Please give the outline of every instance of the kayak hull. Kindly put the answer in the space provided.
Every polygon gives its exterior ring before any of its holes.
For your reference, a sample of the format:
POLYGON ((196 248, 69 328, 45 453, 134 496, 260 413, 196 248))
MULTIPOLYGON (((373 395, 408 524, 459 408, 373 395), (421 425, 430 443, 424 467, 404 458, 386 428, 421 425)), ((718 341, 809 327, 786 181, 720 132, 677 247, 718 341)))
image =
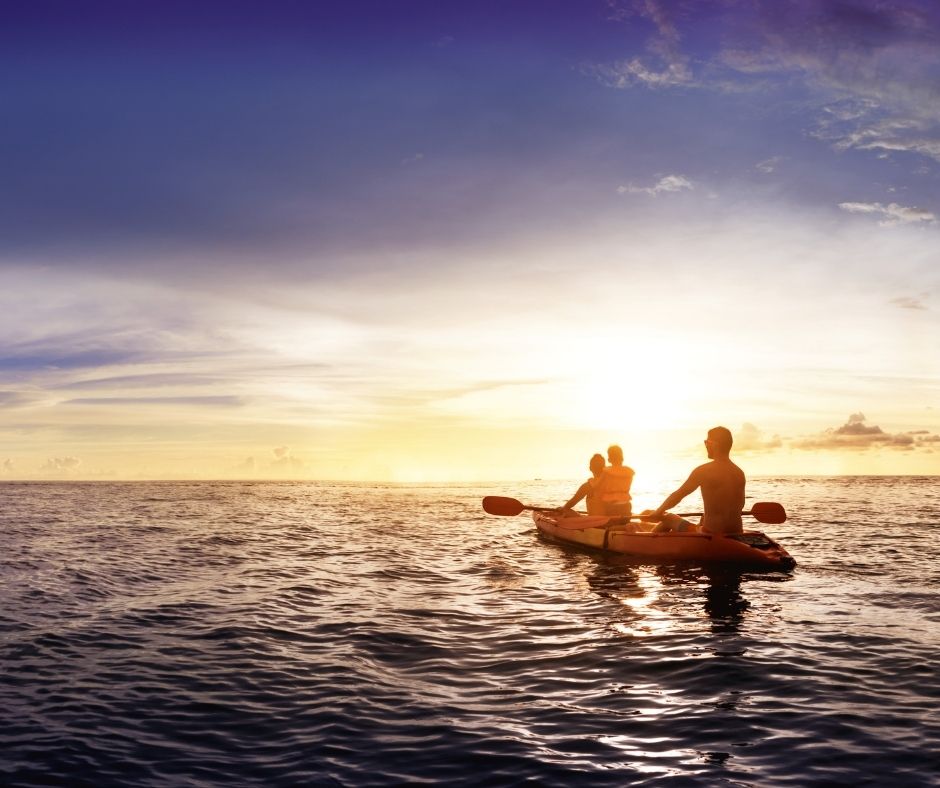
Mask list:
POLYGON ((686 561, 705 562, 720 562, 787 572, 795 566, 795 561, 783 547, 759 531, 746 531, 740 535, 726 536, 698 533, 652 533, 648 531, 630 532, 622 526, 592 527, 578 530, 558 525, 558 517, 534 511, 533 518, 540 533, 556 541, 648 559, 656 563, 670 563, 686 561))

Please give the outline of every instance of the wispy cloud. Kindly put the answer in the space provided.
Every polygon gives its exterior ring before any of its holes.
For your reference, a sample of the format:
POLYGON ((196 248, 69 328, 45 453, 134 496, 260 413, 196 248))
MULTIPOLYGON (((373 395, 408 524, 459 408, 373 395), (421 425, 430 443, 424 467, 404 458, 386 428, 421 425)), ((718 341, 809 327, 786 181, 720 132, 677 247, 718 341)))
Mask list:
POLYGON ((229 474, 239 476, 241 475, 254 476, 258 467, 258 462, 254 456, 250 456, 230 470, 229 474))
POLYGON ((691 84, 692 75, 687 65, 681 62, 669 63, 659 70, 650 67, 637 57, 609 65, 595 65, 588 69, 601 83, 614 88, 624 88, 636 85, 641 85, 652 88, 672 87, 691 84))
POLYGON ((798 0, 783 4, 775 0, 707 5, 697 9, 692 3, 639 0, 618 6, 614 18, 635 24, 637 18, 651 23, 644 52, 592 70, 600 82, 619 89, 640 86, 657 89, 698 88, 722 91, 743 89, 750 78, 784 90, 799 82, 818 111, 818 123, 811 134, 832 144, 837 150, 858 149, 886 153, 905 152, 940 160, 940 5, 903 0, 889 5, 876 0, 858 0, 850 4, 836 0, 798 0), (697 32, 718 27, 724 33, 720 46, 697 32))
POLYGON ((281 446, 273 449, 272 452, 275 458, 269 466, 276 471, 284 471, 292 473, 300 473, 305 469, 306 465, 303 461, 292 455, 291 450, 288 446, 281 446))
POLYGON ((782 160, 782 156, 774 156, 757 163, 754 168, 765 174, 773 173, 775 171, 782 160))
POLYGON ((818 124, 811 134, 841 150, 856 149, 885 155, 897 152, 917 154, 940 162, 940 92, 936 76, 940 63, 940 19, 935 8, 905 2, 896 7, 872 2, 860 3, 854 8, 833 1, 804 4, 788 22, 764 4, 762 70, 800 75, 820 103, 818 124))
POLYGON ((45 398, 41 393, 35 392, 9 391, 0 391, 0 409, 12 409, 32 405, 45 398))
POLYGON ((851 149, 874 152, 883 157, 895 152, 918 154, 940 162, 940 115, 935 118, 914 116, 909 112, 888 108, 882 101, 866 100, 847 100, 823 108, 816 127, 811 133, 814 137, 831 143, 836 150, 843 151, 851 149))
POLYGON ((889 303, 905 310, 926 310, 927 308, 922 299, 917 297, 902 296, 891 299, 889 303))
POLYGON ((655 197, 662 193, 670 193, 679 192, 685 190, 692 190, 694 186, 693 182, 684 176, 675 174, 665 176, 659 179, 654 185, 645 187, 630 184, 617 186, 617 194, 647 194, 655 197))
POLYGON ((40 471, 44 473, 54 473, 74 471, 80 467, 82 463, 81 459, 75 456, 66 456, 62 457, 54 457, 50 458, 41 466, 40 471))
POLYGON ((120 389, 124 390, 141 389, 149 390, 178 387, 207 387, 226 383, 226 378, 220 375, 208 375, 203 373, 165 372, 130 375, 97 376, 68 381, 49 387, 60 390, 97 390, 120 389))
POLYGON ((844 202, 839 204, 839 208, 850 213, 869 214, 881 217, 879 224, 885 227, 923 222, 930 223, 935 223, 938 217, 932 212, 922 208, 903 206, 897 203, 890 203, 886 205, 879 202, 868 203, 862 202, 844 202))
POLYGON ((660 0, 634 0, 626 3, 611 2, 611 19, 631 25, 638 19, 649 24, 651 29, 646 41, 646 53, 608 65, 597 65, 589 69, 602 83, 614 88, 624 88, 634 85, 640 85, 652 88, 665 88, 691 84, 693 77, 689 56, 684 52, 681 44, 682 36, 677 4, 660 0))
POLYGON ((218 408, 219 407, 237 407, 245 404, 243 398, 237 396, 223 395, 209 395, 205 396, 151 397, 99 397, 77 398, 66 400, 61 404, 68 405, 114 406, 122 405, 139 406, 189 406, 218 408))

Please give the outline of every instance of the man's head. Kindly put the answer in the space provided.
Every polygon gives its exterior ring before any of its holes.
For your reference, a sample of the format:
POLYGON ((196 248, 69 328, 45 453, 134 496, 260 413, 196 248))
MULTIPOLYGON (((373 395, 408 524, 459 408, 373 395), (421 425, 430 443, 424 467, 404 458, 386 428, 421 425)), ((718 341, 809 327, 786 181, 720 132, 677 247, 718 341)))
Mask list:
POLYGON ((613 466, 621 466, 623 463, 623 453, 622 448, 618 445, 610 445, 607 450, 608 460, 613 466))
POLYGON ((716 457, 725 457, 729 455, 733 442, 732 434, 727 428, 719 426, 709 430, 705 442, 708 457, 713 459, 716 457))
POLYGON ((600 475, 603 471, 606 465, 606 462, 604 458, 601 454, 594 454, 590 460, 589 467, 592 473, 596 476, 600 475))

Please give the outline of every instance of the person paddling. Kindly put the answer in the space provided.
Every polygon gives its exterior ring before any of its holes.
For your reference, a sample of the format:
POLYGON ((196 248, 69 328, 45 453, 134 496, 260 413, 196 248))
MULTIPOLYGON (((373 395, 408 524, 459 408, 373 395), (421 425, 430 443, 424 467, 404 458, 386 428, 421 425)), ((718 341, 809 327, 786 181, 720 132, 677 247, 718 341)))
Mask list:
POLYGON ((694 469, 686 481, 675 491, 650 515, 649 520, 662 520, 653 528, 653 532, 681 531, 696 530, 696 526, 674 514, 667 514, 667 510, 675 506, 689 494, 700 488, 704 506, 704 513, 698 528, 701 532, 722 535, 738 534, 743 532, 741 512, 744 508, 746 479, 743 471, 731 461, 729 456, 733 441, 732 434, 727 428, 719 426, 709 430, 704 442, 707 454, 711 461, 694 469))
POLYGON ((594 494, 595 487, 605 469, 605 460, 602 454, 595 454, 590 459, 589 466, 592 476, 581 485, 575 494, 561 508, 566 515, 572 516, 576 513, 569 511, 582 500, 586 498, 587 515, 604 515, 603 506, 594 494))
POLYGON ((609 516, 618 516, 631 517, 631 486, 635 474, 632 468, 623 465, 623 451, 619 445, 611 445, 608 449, 608 460, 610 464, 604 471, 595 487, 595 495, 603 506, 603 514, 609 516))

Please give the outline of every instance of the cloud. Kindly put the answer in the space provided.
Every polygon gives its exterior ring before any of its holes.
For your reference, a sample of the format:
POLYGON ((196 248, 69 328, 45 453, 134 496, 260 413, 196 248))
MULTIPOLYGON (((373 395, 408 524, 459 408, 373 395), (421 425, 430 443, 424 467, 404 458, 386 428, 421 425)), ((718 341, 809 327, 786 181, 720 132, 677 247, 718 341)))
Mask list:
POLYGON ((910 310, 926 310, 927 308, 921 299, 916 297, 912 297, 902 296, 891 299, 890 303, 903 309, 910 310))
POLYGON ((84 378, 80 380, 72 380, 50 387, 58 390, 115 389, 149 389, 172 387, 207 387, 227 382, 223 376, 198 373, 194 374, 183 372, 160 372, 129 375, 110 375, 103 377, 84 378))
POLYGON ((775 156, 757 163, 754 168, 763 173, 768 174, 773 173, 782 160, 782 156, 775 156))
POLYGON ((776 434, 768 438, 754 425, 750 423, 744 423, 734 436, 734 450, 741 452, 752 452, 771 451, 782 447, 783 443, 781 437, 776 434))
POLYGON ((279 479, 284 478, 295 478, 308 470, 307 463, 292 455, 291 450, 288 446, 279 446, 271 449, 269 459, 259 458, 254 455, 248 456, 243 460, 227 467, 223 473, 226 477, 243 478, 279 479))
POLYGON ((289 447, 285 446, 273 448, 272 452, 276 459, 270 464, 270 468, 279 473, 298 473, 303 471, 306 467, 305 463, 299 459, 292 456, 289 447))
POLYGON ((35 403, 43 398, 42 394, 16 391, 0 391, 0 409, 10 409, 28 406, 35 403))
POLYGON ((237 407, 244 404, 244 399, 238 396, 222 395, 217 396, 207 395, 205 396, 150 397, 97 397, 77 398, 66 400, 61 404, 70 405, 116 406, 120 405, 143 406, 195 406, 216 408, 221 407, 237 407))
POLYGON ((653 29, 646 41, 646 54, 617 62, 612 65, 599 65, 590 69, 602 83, 615 88, 625 88, 635 85, 641 85, 651 88, 666 88, 692 84, 693 76, 689 57, 682 49, 682 34, 679 26, 681 14, 677 4, 660 0, 636 0, 630 3, 622 5, 613 4, 612 18, 633 26, 636 18, 650 22, 653 29))
POLYGON ((45 472, 67 472, 75 470, 81 465, 81 461, 78 457, 72 456, 67 456, 63 457, 54 457, 50 458, 41 466, 40 471, 45 472))
POLYGON ((245 460, 234 467, 231 472, 234 475, 246 475, 253 476, 257 470, 258 464, 256 458, 253 456, 249 456, 245 460))
POLYGON ((839 204, 839 208, 850 213, 870 214, 882 217, 879 225, 887 227, 921 222, 936 223, 937 217, 933 212, 920 208, 903 206, 897 203, 890 203, 886 205, 879 202, 870 203, 858 202, 844 202, 839 204))
POLYGON ((670 63, 660 70, 656 70, 647 66, 638 58, 626 61, 621 61, 611 65, 595 65, 588 70, 602 83, 609 87, 621 89, 637 85, 642 85, 652 88, 671 87, 690 84, 692 80, 692 75, 687 65, 683 63, 670 63))
MULTIPOLYGON (((80 370, 127 363, 133 363, 144 356, 143 352, 127 351, 122 349, 68 350, 40 347, 37 342, 37 347, 19 350, 15 348, 7 355, 0 358, 0 370, 23 372, 57 370, 80 370)), ((58 337, 59 342, 81 342, 79 337, 58 337)))
MULTIPOLYGON (((905 152, 917 154, 940 161, 940 131, 929 121, 906 117, 883 120, 873 120, 867 116, 854 117, 840 123, 831 115, 822 117, 818 126, 812 133, 816 138, 832 141, 837 150, 853 149, 879 152, 883 155, 893 152, 905 152)), ((879 105, 871 103, 871 116, 883 111, 879 105)))
POLYGON ((11 458, 7 458, 3 460, 2 468, 2 472, 7 473, 12 473, 14 470, 14 464, 11 458))
POLYGON ((644 41, 646 51, 592 70, 601 83, 617 88, 640 86, 656 89, 695 88, 726 92, 760 86, 764 90, 779 88, 784 93, 800 86, 819 117, 811 135, 831 143, 837 150, 858 149, 881 153, 905 152, 940 160, 940 4, 908 0, 886 3, 879 0, 793 0, 784 4, 774 0, 754 0, 748 3, 700 4, 638 0, 615 8, 614 18, 638 29, 637 18, 652 23, 644 41), (708 34, 720 29, 720 40, 708 34))
POLYGON ((870 426, 865 424, 866 419, 863 413, 859 412, 850 415, 846 424, 836 429, 835 434, 859 436, 860 435, 882 435, 884 434, 880 427, 874 425, 870 426))
POLYGON ((745 73, 760 73, 785 78, 799 77, 818 103, 818 124, 811 135, 832 143, 837 150, 857 149, 886 154, 903 151, 940 161, 940 92, 937 79, 940 63, 940 16, 934 6, 909 2, 888 4, 867 0, 851 4, 829 0, 782 4, 765 1, 757 4, 758 12, 754 21, 754 48, 738 42, 739 50, 725 53, 724 63, 745 73))
POLYGON ((872 448, 883 448, 903 450, 911 450, 927 446, 940 441, 940 435, 934 435, 926 431, 917 431, 898 433, 886 433, 880 426, 867 424, 864 414, 858 412, 850 415, 846 423, 836 428, 830 428, 821 433, 794 441, 792 445, 795 449, 812 450, 866 450, 872 448))
POLYGON ((655 185, 648 187, 639 187, 631 184, 618 186, 617 190, 618 194, 630 193, 635 194, 643 193, 654 197, 661 193, 671 193, 686 190, 692 190, 694 187, 694 183, 684 176, 680 175, 669 175, 662 177, 655 185))

